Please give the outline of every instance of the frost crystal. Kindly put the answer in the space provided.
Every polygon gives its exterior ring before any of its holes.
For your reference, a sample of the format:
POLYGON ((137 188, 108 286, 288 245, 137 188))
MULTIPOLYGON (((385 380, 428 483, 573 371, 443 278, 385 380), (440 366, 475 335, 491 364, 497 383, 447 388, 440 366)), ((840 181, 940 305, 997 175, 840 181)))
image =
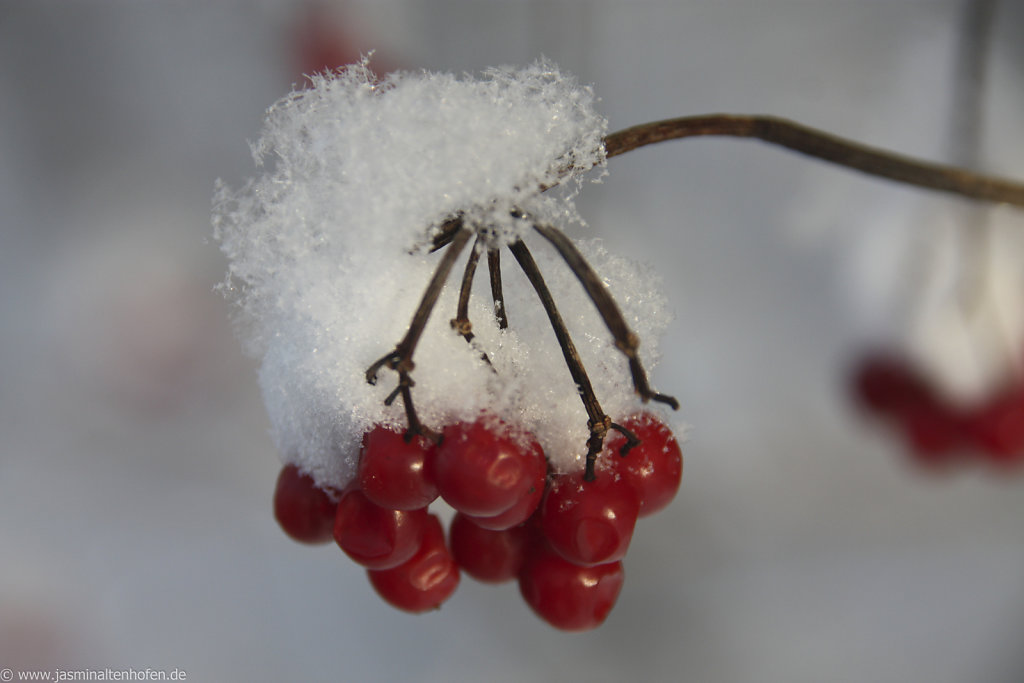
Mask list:
MULTIPOLYGON (((316 76, 310 89, 293 92, 269 108, 262 137, 252 148, 261 174, 236 191, 219 184, 215 198, 214 232, 230 262, 226 289, 242 310, 240 329, 248 351, 262 360, 260 381, 275 440, 285 460, 310 473, 321 486, 341 488, 353 474, 362 434, 378 422, 404 428, 402 403, 383 405, 393 386, 390 376, 371 387, 363 373, 403 336, 440 255, 429 253, 431 238, 446 219, 463 215, 466 225, 486 226, 490 247, 525 238, 529 224, 512 218, 513 209, 555 226, 579 221, 573 201, 581 176, 592 167, 603 171, 605 120, 594 112, 592 92, 544 61, 524 69, 494 68, 478 79, 431 73, 399 73, 378 80, 363 62, 334 75, 316 76)), ((581 468, 587 434, 587 418, 537 297, 510 258, 503 271, 510 329, 498 329, 486 287, 477 287, 468 308, 475 336, 471 345, 451 329, 460 278, 450 278, 415 352, 414 397, 421 421, 433 427, 485 414, 535 434, 556 468, 581 468)), ((626 364, 580 285, 550 247, 539 242, 534 254, 554 294, 605 410, 617 420, 639 409, 626 364)), ((650 274, 587 243, 579 246, 618 298, 628 324, 644 339, 644 359, 653 362, 653 344, 668 318, 661 292, 650 274)))

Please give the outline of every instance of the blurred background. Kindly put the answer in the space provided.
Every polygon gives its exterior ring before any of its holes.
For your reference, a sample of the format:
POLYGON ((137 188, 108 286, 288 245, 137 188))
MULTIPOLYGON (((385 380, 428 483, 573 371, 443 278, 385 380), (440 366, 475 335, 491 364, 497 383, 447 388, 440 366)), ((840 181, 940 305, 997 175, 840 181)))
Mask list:
MULTIPOLYGON (((555 632, 531 614, 513 585, 490 588, 467 579, 439 613, 415 617, 396 612, 375 596, 362 571, 333 547, 306 548, 287 540, 271 516, 270 499, 278 467, 254 372, 232 337, 228 307, 213 290, 226 271, 208 222, 215 178, 236 186, 254 171, 247 143, 259 135, 263 110, 313 72, 374 50, 373 67, 470 72, 547 57, 595 88, 612 130, 656 119, 721 111, 780 115, 907 154, 948 161, 955 152, 957 58, 967 2, 948 0, 852 3, 840 0, 528 1, 151 2, 0 0, 0 668, 181 668, 194 681, 366 680, 469 681, 901 681, 1011 683, 1024 679, 1024 474, 978 468, 936 473, 913 466, 900 440, 856 411, 847 380, 850 364, 870 345, 887 342, 887 290, 865 286, 864 254, 886 254, 884 235, 928 230, 932 218, 959 210, 956 202, 838 170, 755 142, 705 139, 659 145, 612 160, 604 183, 584 188, 580 211, 612 250, 649 263, 662 274, 676 315, 653 383, 680 399, 689 431, 683 487, 672 508, 640 524, 626 561, 627 579, 617 607, 601 630, 575 635, 555 632)), ((988 171, 1024 178, 1023 6, 1008 0, 997 4, 981 105, 978 163, 988 171)), ((1024 222, 1004 209, 999 220, 1024 222)))

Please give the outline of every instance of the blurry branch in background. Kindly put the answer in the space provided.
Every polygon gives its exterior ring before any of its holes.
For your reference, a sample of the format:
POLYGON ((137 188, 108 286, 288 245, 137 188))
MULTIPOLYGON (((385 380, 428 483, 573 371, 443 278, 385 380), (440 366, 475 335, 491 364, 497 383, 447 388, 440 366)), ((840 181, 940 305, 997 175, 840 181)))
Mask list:
MULTIPOLYGON (((949 159, 958 166, 976 168, 983 166, 983 112, 991 52, 991 39, 997 0, 970 0, 962 7, 959 25, 959 39, 956 46, 950 104, 949 141, 949 159)), ((992 283, 991 270, 988 266, 996 240, 989 207, 981 205, 957 207, 959 228, 954 236, 958 243, 957 251, 961 254, 956 286, 956 295, 962 315, 975 320, 986 312, 987 293, 992 283)), ((1004 330, 1005 353, 1011 355, 1012 342, 1004 330)), ((999 321, 1000 328, 1004 328, 1003 321, 999 321)))
POLYGON ((1002 178, 978 174, 959 167, 937 164, 900 155, 836 136, 786 119, 762 115, 712 114, 671 119, 643 124, 612 133, 604 139, 608 159, 643 146, 670 140, 699 136, 727 136, 758 139, 823 160, 873 175, 916 186, 960 195, 971 199, 1005 203, 1024 208, 1024 183, 1002 178))
POLYGON ((953 80, 949 105, 951 109, 950 136, 950 159, 956 166, 977 167, 981 161, 983 107, 988 77, 993 23, 995 16, 996 0, 970 0, 962 9, 959 25, 959 36, 953 66, 953 80))

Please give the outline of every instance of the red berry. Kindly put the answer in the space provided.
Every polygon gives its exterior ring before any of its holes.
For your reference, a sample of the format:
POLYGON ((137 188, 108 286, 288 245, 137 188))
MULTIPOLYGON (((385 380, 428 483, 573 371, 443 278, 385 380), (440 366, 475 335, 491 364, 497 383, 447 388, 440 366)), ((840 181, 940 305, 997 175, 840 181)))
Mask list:
POLYGON ((338 505, 333 531, 334 538, 343 551, 358 564, 371 569, 386 569, 395 567, 411 558, 420 546, 425 522, 428 516, 425 508, 411 511, 394 510, 383 508, 369 501, 361 491, 353 490, 345 494, 338 505))
POLYGON ((312 478, 301 473, 295 465, 286 465, 281 471, 277 480, 273 500, 274 515, 283 530, 296 541, 311 544, 325 543, 331 540, 336 508, 337 504, 332 501, 326 492, 316 486, 312 478))
POLYGON ((432 452, 432 445, 420 436, 407 442, 402 434, 382 426, 378 426, 365 435, 358 475, 360 488, 369 500, 382 507, 401 510, 413 510, 427 507, 438 495, 437 488, 427 472, 426 463, 432 452))
POLYGON ((485 529, 494 530, 502 530, 511 528, 521 524, 528 520, 538 508, 546 489, 547 462, 544 457, 530 459, 537 470, 529 475, 530 479, 537 483, 508 510, 493 516, 484 516, 466 515, 474 524, 485 529))
POLYGON ((474 516, 491 517, 504 513, 543 486, 546 467, 542 450, 534 441, 525 447, 508 436, 498 434, 480 422, 470 424, 460 423, 445 428, 443 438, 434 455, 431 469, 437 487, 445 501, 458 511, 474 516))
POLYGON ((869 411, 879 414, 892 414, 930 399, 931 392, 924 379, 914 372, 907 362, 894 356, 885 354, 877 354, 868 357, 856 368, 853 378, 853 390, 857 399, 869 411))
POLYGON ((519 576, 520 591, 527 604, 542 618, 556 628, 567 631, 583 631, 596 628, 603 623, 613 607, 620 592, 624 579, 624 571, 621 562, 585 567, 574 565, 550 551, 540 551, 528 558, 519 576))
POLYGON ((937 400, 923 402, 915 406, 904 408, 900 415, 903 430, 913 457, 919 464, 930 467, 948 465, 958 448, 962 447, 965 436, 961 419, 953 408, 937 400))
POLYGON ((1024 463, 1024 386, 1000 394, 966 418, 966 428, 974 443, 984 451, 992 462, 999 465, 1010 466, 1024 463))
POLYGON ((523 525, 501 530, 493 530, 482 528, 461 513, 457 513, 451 522, 449 538, 452 553, 462 570, 479 581, 491 583, 498 583, 510 580, 516 577, 522 565, 527 544, 528 531, 523 525))
POLYGON ((435 515, 428 515, 424 525, 422 544, 413 557, 399 566, 384 570, 368 570, 368 576, 373 586, 380 596, 396 608, 415 613, 436 609, 453 594, 460 580, 459 567, 446 546, 441 523, 435 515))
POLYGON ((511 528, 521 524, 531 517, 538 507, 546 489, 541 485, 535 487, 509 509, 495 516, 485 517, 470 515, 466 515, 473 523, 482 528, 490 530, 502 530, 511 528))
POLYGON ((640 501, 639 517, 649 516, 667 507, 678 491, 682 477, 683 460, 680 448, 671 431, 655 417, 646 413, 627 419, 622 425, 640 439, 640 443, 623 456, 618 451, 627 442, 620 432, 612 432, 605 444, 612 453, 604 456, 607 469, 622 476, 638 492, 640 501))
POLYGON ((606 471, 604 476, 598 475, 594 481, 583 481, 583 472, 559 476, 553 479, 541 507, 541 525, 543 533, 553 549, 570 562, 582 565, 594 565, 612 562, 622 559, 627 551, 638 515, 640 503, 636 490, 623 478, 606 471))

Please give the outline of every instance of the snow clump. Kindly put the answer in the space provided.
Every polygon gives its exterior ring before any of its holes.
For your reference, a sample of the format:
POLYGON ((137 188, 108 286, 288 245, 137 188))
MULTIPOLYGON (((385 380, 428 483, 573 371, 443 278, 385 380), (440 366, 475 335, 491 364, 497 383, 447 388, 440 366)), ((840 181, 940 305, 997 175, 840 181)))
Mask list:
MULTIPOLYGON (((383 405, 398 376, 384 367, 375 386, 367 383, 364 371, 402 338, 441 254, 430 252, 431 238, 445 220, 460 214, 467 226, 487 227, 487 246, 500 247, 520 238, 529 243, 565 320, 605 411, 617 422, 639 409, 626 362, 579 283, 551 247, 512 214, 514 208, 537 220, 562 227, 580 222, 573 201, 585 173, 603 174, 605 120, 594 111, 594 93, 545 61, 522 69, 494 68, 475 78, 439 73, 397 73, 378 79, 364 61, 338 72, 314 77, 310 88, 293 92, 269 108, 261 138, 252 146, 259 174, 236 190, 217 183, 213 228, 230 265, 224 288, 240 309, 238 329, 248 352, 261 360, 260 382, 275 441, 285 461, 299 466, 325 488, 340 489, 353 477, 363 434, 378 423, 405 429, 402 399, 383 405)), ((506 250, 502 270, 509 329, 498 329, 485 274, 474 290, 469 310, 475 337, 470 345, 452 329, 465 252, 455 267, 415 351, 412 396, 421 421, 435 431, 455 421, 486 417, 534 434, 557 470, 583 469, 588 419, 538 298, 506 250)), ((640 352, 650 368, 656 360, 655 344, 669 318, 663 294, 650 271, 609 255, 596 241, 577 245, 617 297, 626 320, 645 342, 640 352)))

